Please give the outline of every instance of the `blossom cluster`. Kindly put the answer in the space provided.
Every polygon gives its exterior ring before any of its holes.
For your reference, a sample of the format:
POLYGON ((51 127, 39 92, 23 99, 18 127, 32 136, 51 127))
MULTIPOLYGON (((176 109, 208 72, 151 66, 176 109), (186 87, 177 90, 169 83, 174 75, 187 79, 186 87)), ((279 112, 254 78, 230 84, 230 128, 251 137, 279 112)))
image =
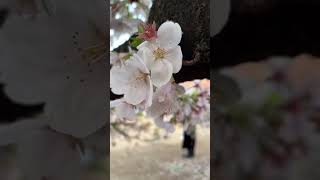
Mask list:
MULTIPOLYGON (((215 168, 218 176, 224 179, 239 179, 250 177, 254 179, 306 179, 317 179, 319 175, 316 167, 319 162, 317 155, 320 149, 320 145, 317 139, 319 138, 319 96, 318 85, 314 84, 316 70, 315 71, 309 70, 302 75, 303 66, 314 66, 319 67, 318 62, 306 60, 311 58, 299 57, 295 59, 283 57, 274 57, 254 67, 260 66, 260 74, 255 73, 256 76, 260 76, 261 80, 255 80, 244 76, 240 77, 239 69, 235 69, 222 70, 221 73, 233 78, 238 85, 241 95, 238 99, 231 103, 222 105, 222 103, 215 116, 214 147, 214 152, 218 155, 215 159, 215 168), (262 73, 263 69, 267 69, 262 73)), ((236 92, 235 88, 232 93, 236 92)))
POLYGON ((152 107, 157 102, 164 102, 165 97, 161 94, 169 95, 167 93, 175 93, 175 85, 172 74, 179 72, 182 66, 182 52, 179 44, 182 37, 182 31, 179 24, 171 21, 166 21, 158 29, 157 31, 155 25, 144 25, 139 32, 139 37, 144 41, 137 47, 138 51, 121 58, 111 53, 111 61, 112 67, 110 71, 110 85, 112 93, 119 95, 123 95, 123 98, 111 102, 111 107, 117 107, 117 115, 121 118, 133 118, 136 109, 140 109, 145 110, 152 107))
MULTIPOLYGON (((203 87, 200 80, 195 80, 193 86, 188 88, 185 94, 180 95, 179 99, 179 103, 180 107, 176 113, 175 118, 176 121, 184 124, 184 128, 187 129, 190 125, 193 126, 199 124, 204 126, 205 127, 209 127, 210 125, 210 89, 207 87, 203 87)), ((204 79, 203 82, 207 82, 204 79)))

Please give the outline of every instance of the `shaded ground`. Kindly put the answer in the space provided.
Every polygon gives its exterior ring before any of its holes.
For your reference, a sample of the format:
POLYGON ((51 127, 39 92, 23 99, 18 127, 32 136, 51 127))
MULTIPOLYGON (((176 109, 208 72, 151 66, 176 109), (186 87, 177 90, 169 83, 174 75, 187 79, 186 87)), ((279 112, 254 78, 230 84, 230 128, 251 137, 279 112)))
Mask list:
POLYGON ((197 135, 198 140, 196 150, 196 157, 193 159, 186 159, 182 158, 181 143, 181 136, 182 132, 181 128, 178 128, 175 133, 171 135, 166 139, 148 143, 130 143, 126 141, 118 142, 116 146, 111 148, 111 166, 110 168, 111 172, 110 176, 112 180, 140 180, 144 179, 161 180, 210 180, 210 133, 209 129, 198 128, 197 135))

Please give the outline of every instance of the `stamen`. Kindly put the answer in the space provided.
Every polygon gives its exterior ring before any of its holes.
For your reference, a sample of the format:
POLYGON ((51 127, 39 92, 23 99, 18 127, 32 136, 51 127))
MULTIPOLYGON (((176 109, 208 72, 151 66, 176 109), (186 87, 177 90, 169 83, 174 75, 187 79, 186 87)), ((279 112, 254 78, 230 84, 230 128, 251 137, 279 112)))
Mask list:
POLYGON ((157 49, 153 51, 153 54, 156 60, 163 59, 164 59, 166 52, 165 50, 161 48, 157 48, 157 49))
POLYGON ((137 79, 135 80, 145 80, 146 79, 146 75, 145 74, 141 74, 135 78, 137 79))
POLYGON ((84 47, 79 46, 80 33, 79 32, 75 32, 73 36, 74 44, 78 46, 78 49, 82 58, 87 61, 90 61, 87 63, 93 64, 101 60, 106 59, 108 54, 107 51, 107 41, 106 43, 107 36, 105 32, 101 31, 100 30, 94 23, 90 23, 90 24, 94 29, 94 33, 96 36, 98 40, 98 42, 92 46, 88 47, 84 47))
POLYGON ((104 43, 96 45, 83 49, 82 53, 82 57, 91 61, 90 63, 95 63, 101 60, 105 57, 107 56, 107 45, 104 41, 104 43))

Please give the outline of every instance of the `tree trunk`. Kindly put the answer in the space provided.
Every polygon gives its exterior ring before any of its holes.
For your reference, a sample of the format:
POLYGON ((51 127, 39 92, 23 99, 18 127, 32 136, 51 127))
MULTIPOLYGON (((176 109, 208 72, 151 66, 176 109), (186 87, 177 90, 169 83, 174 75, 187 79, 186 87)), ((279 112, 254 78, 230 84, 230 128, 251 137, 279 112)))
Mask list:
POLYGON ((217 69, 222 67, 236 65, 244 62, 253 61, 259 61, 271 56, 295 56, 305 52, 316 56, 320 56, 320 46, 318 45, 320 41, 320 26, 316 18, 320 16, 320 2, 312 0, 231 0, 231 11, 228 22, 222 31, 216 36, 211 39, 211 43, 214 50, 212 57, 213 61, 212 68, 217 69))

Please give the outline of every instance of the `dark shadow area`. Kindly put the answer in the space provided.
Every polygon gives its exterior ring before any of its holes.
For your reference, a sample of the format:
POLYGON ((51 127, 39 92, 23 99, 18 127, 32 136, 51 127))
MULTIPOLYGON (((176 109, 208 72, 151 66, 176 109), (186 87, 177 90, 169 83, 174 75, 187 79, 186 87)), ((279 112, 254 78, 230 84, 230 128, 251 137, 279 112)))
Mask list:
POLYGON ((305 1, 301 0, 291 1, 286 0, 272 1, 266 1, 259 6, 253 6, 247 5, 252 1, 240 0, 232 0, 232 8, 228 22, 220 34, 211 39, 211 43, 214 50, 214 55, 212 54, 214 61, 212 65, 214 69, 221 67, 235 65, 242 62, 263 60, 271 55, 278 55, 295 56, 302 53, 306 53, 319 56, 320 49, 318 44, 320 40, 320 26, 316 19, 320 16, 320 3, 317 1, 305 1))

